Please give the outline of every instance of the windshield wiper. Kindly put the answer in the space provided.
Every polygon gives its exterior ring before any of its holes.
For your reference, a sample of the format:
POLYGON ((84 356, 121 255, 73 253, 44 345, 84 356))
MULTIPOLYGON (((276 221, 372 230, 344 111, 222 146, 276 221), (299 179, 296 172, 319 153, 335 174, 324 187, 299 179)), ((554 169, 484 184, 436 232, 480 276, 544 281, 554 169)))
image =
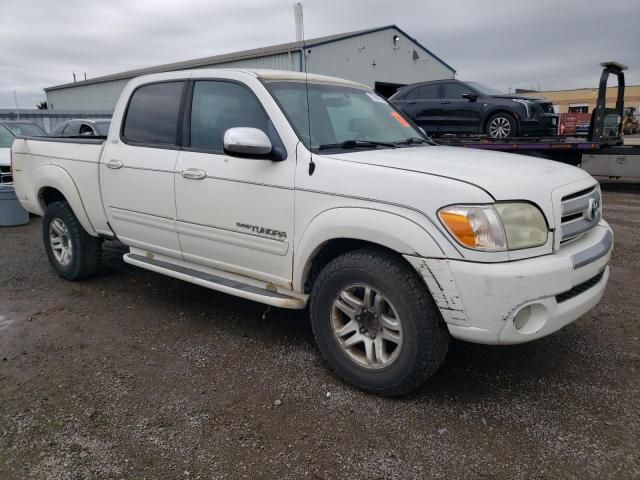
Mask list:
POLYGON ((388 142, 384 142, 365 140, 348 140, 340 143, 328 144, 319 145, 318 150, 322 150, 335 148, 352 149, 350 148, 375 147, 382 146, 391 148, 395 148, 398 146, 396 144, 388 142))
POLYGON ((405 140, 396 142, 393 143, 396 145, 402 145, 421 144, 431 144, 431 142, 425 139, 417 137, 410 137, 405 140))

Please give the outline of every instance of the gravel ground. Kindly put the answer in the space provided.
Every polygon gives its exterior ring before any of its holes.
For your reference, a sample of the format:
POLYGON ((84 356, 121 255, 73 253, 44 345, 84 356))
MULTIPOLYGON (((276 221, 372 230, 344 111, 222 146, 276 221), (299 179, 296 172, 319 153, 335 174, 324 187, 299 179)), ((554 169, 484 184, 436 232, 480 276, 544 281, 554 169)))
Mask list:
POLYGON ((617 235, 610 282, 603 300, 591 313, 550 337, 518 347, 492 347, 455 342, 442 369, 420 390, 407 398, 392 401, 365 394, 342 383, 325 368, 316 349, 305 313, 273 309, 263 318, 265 307, 125 265, 117 253, 109 253, 102 276, 73 284, 56 276, 48 265, 40 239, 41 220, 33 218, 29 226, 0 229, 0 479, 206 479, 265 478, 360 479, 463 478, 537 479, 640 478, 640 298, 638 291, 640 272, 640 185, 611 185, 604 195, 605 215, 617 235))

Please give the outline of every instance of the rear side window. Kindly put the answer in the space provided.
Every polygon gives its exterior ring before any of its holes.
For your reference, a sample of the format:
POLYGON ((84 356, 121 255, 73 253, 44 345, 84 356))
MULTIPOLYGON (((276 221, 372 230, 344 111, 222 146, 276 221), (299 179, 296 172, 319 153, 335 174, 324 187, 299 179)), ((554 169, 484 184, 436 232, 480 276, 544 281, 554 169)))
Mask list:
POLYGON ((2 125, 0 125, 0 148, 10 148, 12 145, 14 139, 14 135, 10 132, 10 130, 6 128, 2 125))
POLYGON ((178 81, 146 85, 139 88, 133 93, 126 113, 123 134, 124 138, 128 141, 150 144, 163 145, 175 145, 177 132, 181 99, 184 82, 178 81))
POLYGON ((439 84, 434 84, 432 85, 425 85, 414 88, 407 96, 406 98, 411 99, 439 99, 439 84))
POLYGON ((80 135, 91 136, 95 133, 93 129, 90 125, 86 124, 81 124, 80 126, 79 133, 80 135))
POLYGON ((53 136, 62 136, 62 133, 66 125, 65 123, 61 123, 61 124, 56 125, 54 129, 51 131, 50 135, 53 136))
POLYGON ((234 83, 221 81, 197 81, 194 86, 190 124, 190 146, 194 148, 202 148, 222 151, 224 134, 227 129, 235 127, 250 127, 259 129, 269 136, 269 119, 256 98, 247 88, 234 83))
POLYGON ((81 124, 77 122, 71 122, 65 127, 63 132, 63 136, 75 136, 79 135, 80 128, 81 124))

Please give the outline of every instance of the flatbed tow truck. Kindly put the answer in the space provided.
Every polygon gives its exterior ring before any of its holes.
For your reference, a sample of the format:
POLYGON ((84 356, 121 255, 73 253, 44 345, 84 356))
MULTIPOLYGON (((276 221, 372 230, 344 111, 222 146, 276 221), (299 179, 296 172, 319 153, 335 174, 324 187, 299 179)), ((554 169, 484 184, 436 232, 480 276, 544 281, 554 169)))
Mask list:
POLYGON ((581 167, 594 176, 613 178, 640 179, 640 145, 625 145, 623 141, 622 128, 625 83, 624 72, 627 66, 614 62, 601 63, 603 69, 600 79, 597 103, 592 115, 588 134, 586 138, 568 136, 518 137, 507 139, 493 139, 486 136, 461 136, 445 135, 435 140, 438 144, 445 145, 508 152, 555 160, 581 167), (615 108, 606 108, 606 97, 607 83, 610 75, 617 77, 618 89, 615 108))

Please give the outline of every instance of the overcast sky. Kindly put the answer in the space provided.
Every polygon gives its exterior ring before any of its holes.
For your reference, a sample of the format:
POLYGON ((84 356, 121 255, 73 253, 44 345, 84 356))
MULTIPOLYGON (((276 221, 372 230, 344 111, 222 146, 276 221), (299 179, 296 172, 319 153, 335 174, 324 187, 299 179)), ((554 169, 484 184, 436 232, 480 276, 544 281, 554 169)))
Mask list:
MULTIPOLYGON (((504 91, 511 87, 553 89, 595 86, 599 76, 599 62, 614 59, 628 65, 627 84, 640 84, 640 0, 597 1, 593 0, 396 0, 383 2, 358 0, 305 0, 304 5, 305 31, 308 38, 395 23, 458 71, 458 78, 484 82, 504 91)), ((136 68, 265 46, 296 40, 291 0, 97 0, 0 0, 0 108, 14 108, 14 90, 21 108, 31 108, 44 98, 42 88, 72 81, 72 72, 87 73, 89 78, 136 68)))

